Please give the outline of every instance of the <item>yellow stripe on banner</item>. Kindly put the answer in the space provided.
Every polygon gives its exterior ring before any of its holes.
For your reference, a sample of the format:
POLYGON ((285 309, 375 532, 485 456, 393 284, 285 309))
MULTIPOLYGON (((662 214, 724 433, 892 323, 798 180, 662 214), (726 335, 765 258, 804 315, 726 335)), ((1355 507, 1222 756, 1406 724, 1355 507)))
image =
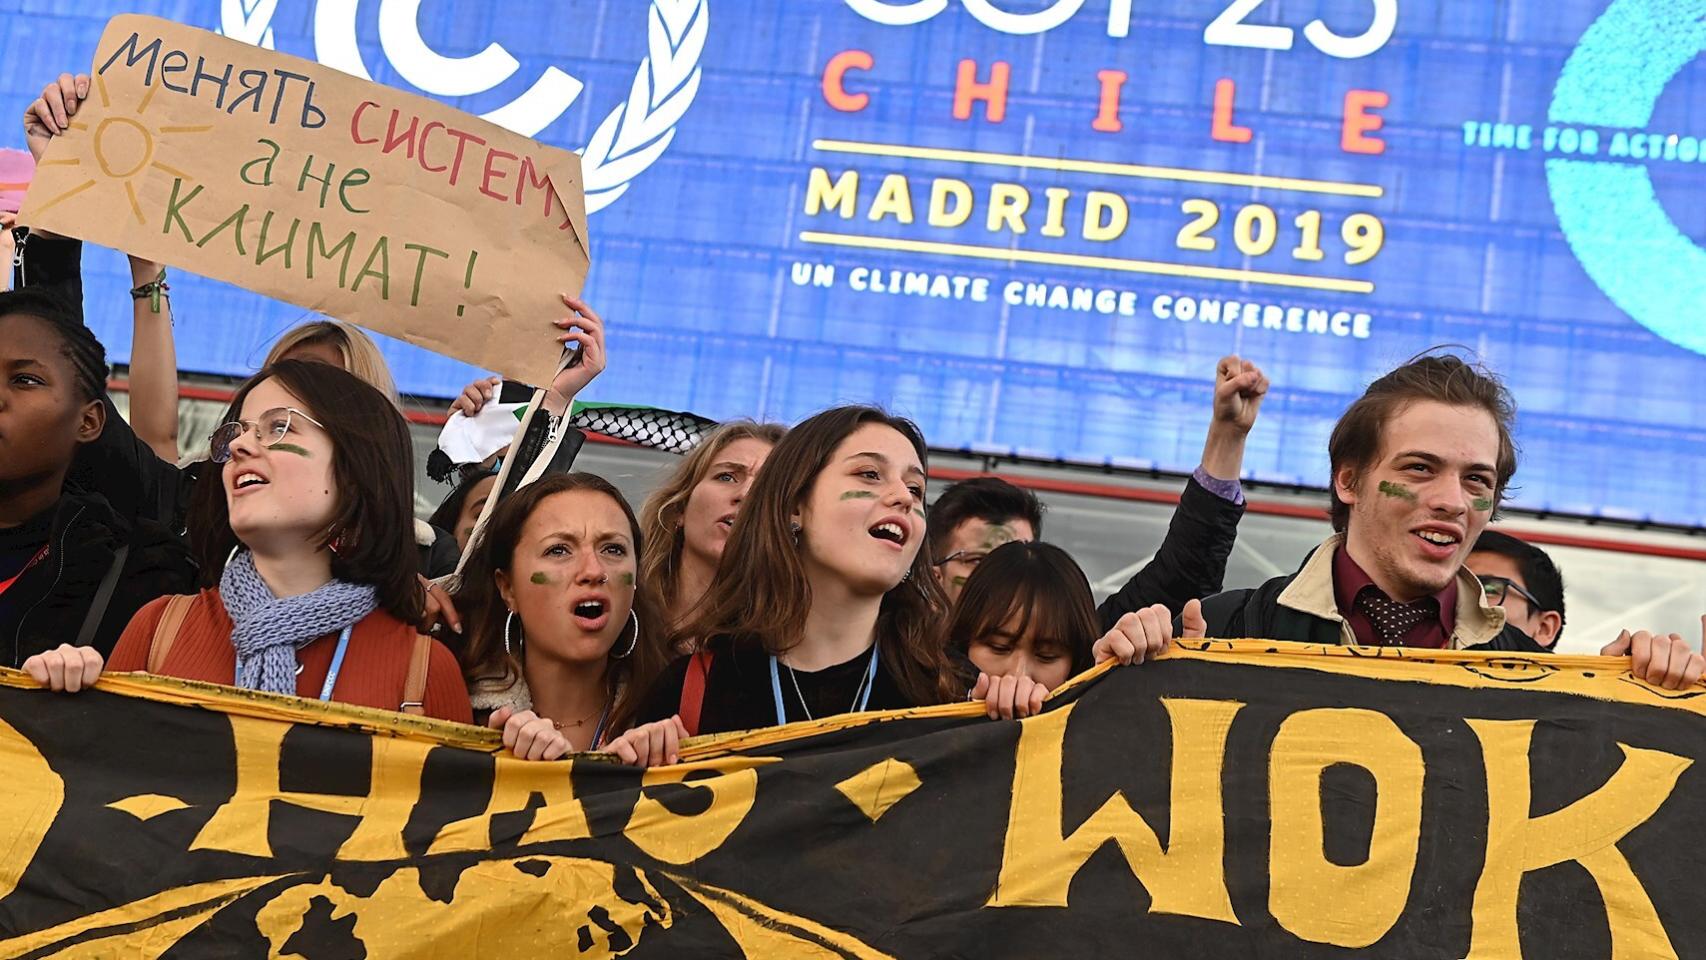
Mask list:
POLYGON ((813 140, 813 148, 821 152, 890 157, 902 159, 936 160, 1138 178, 1274 189, 1288 191, 1373 198, 1384 196, 1380 185, 1155 166, 953 149, 826 139, 813 140))
POLYGON ((891 956, 851 936, 804 917, 789 914, 745 896, 683 875, 665 874, 713 914, 746 957, 787 957, 799 960, 895 960, 891 956))
POLYGON ((0 956, 14 957, 49 948, 75 938, 79 942, 55 952, 54 956, 131 957, 152 960, 170 949, 181 937, 218 910, 250 892, 290 874, 275 874, 212 881, 173 889, 36 932, 0 941, 0 956), (100 934, 105 930, 113 931, 108 937, 100 934))
POLYGON ((1518 690, 1579 695, 1596 699, 1679 710, 1706 716, 1706 678, 1684 690, 1661 689, 1631 676, 1629 657, 1513 653, 1384 647, 1334 646, 1255 640, 1199 640, 1180 640, 1162 657, 1269 667, 1302 669, 1381 680, 1420 682, 1439 686, 1518 690))
MULTIPOLYGON (((1353 647, 1251 639, 1225 640, 1177 640, 1157 660, 1185 660, 1316 671, 1368 679, 1423 683, 1460 688, 1525 690, 1579 695, 1596 699, 1680 710, 1706 716, 1706 679, 1683 691, 1658 689, 1630 675, 1628 657, 1456 651, 1418 648, 1353 647)), ((898 720, 984 716, 986 706, 980 701, 933 706, 849 714, 755 730, 698 736, 682 743, 681 760, 706 760, 728 752, 766 748, 799 739, 898 720)), ((1110 660, 1069 680, 1050 694, 1050 700, 1087 684, 1119 665, 1110 660)))
POLYGON ((804 243, 893 251, 936 254, 956 257, 1069 266, 1202 279, 1222 280, 1362 294, 1373 293, 1374 284, 1368 281, 1298 275, 1241 269, 1197 266, 1158 261, 1026 250, 1004 247, 899 239, 805 230, 798 237, 804 243))
MULTIPOLYGON (((215 684, 136 672, 105 674, 98 680, 95 690, 228 714, 287 723, 305 723, 350 729, 377 735, 408 738, 490 753, 502 750, 502 731, 379 709, 254 691, 215 684)), ((35 688, 40 686, 23 671, 0 667, 0 687, 35 688)))
MULTIPOLYGON (((1288 669, 1303 669, 1348 676, 1464 688, 1522 690, 1567 694, 1706 715, 1706 679, 1683 691, 1663 690, 1632 677, 1629 657, 1507 653, 1409 648, 1332 646, 1252 639, 1177 640, 1158 660, 1186 660, 1288 669)), ((96 688, 110 693, 282 722, 309 723, 426 741, 486 752, 502 750, 500 731, 380 710, 237 689, 219 685, 137 673, 103 675, 96 688)), ((684 763, 714 759, 732 751, 758 749, 823 734, 912 718, 981 717, 983 703, 963 703, 842 715, 760 729, 699 736, 684 742, 679 756, 684 763)), ((1056 697, 1094 680, 1116 665, 1110 661, 1074 677, 1051 694, 1056 697)), ((0 667, 0 687, 39 688, 35 681, 20 670, 0 667)), ((578 759, 606 759, 598 754, 578 759)))

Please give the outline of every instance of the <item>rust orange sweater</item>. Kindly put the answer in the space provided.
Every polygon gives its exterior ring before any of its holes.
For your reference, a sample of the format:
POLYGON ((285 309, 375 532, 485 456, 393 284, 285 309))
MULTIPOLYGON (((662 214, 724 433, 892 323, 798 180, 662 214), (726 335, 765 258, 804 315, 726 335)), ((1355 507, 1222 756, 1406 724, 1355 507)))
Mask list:
MULTIPOLYGON (((401 707, 417 630, 382 610, 376 610, 356 624, 331 698, 337 702, 395 711, 401 707)), ((234 627, 216 588, 200 592, 191 605, 161 670, 161 675, 231 685, 235 676, 235 651, 230 639, 234 627)), ((423 710, 426 716, 470 724, 472 712, 460 668, 452 652, 434 640, 429 665, 423 710)), ((152 638, 168 598, 162 597, 140 608, 123 632, 105 669, 111 671, 145 671, 152 638)), ((304 645, 297 655, 303 668, 297 678, 297 696, 318 698, 336 648, 337 634, 331 634, 304 645)))

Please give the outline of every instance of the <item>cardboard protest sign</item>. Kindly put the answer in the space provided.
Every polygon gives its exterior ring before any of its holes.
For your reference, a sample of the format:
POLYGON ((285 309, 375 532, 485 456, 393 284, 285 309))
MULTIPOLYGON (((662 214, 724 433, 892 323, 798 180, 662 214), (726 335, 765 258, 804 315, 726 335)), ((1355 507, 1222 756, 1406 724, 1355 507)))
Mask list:
POLYGON ((65 136, 55 138, 42 159, 20 217, 22 223, 179 266, 366 327, 523 381, 546 384, 560 361, 548 323, 565 313, 559 293, 579 294, 590 263, 579 158, 427 99, 358 79, 321 65, 157 18, 124 14, 109 22, 92 63, 92 91, 65 136))
POLYGON ((1057 690, 1038 717, 990 722, 980 703, 842 716, 686 742, 679 765, 642 771, 585 754, 554 762, 525 762, 503 752, 499 732, 377 711, 157 678, 114 675, 75 697, 43 691, 17 671, 0 671, 0 957, 731 957, 825 958, 1072 957, 1530 960, 1706 957, 1706 915, 1699 909, 1706 808, 1706 689, 1658 690, 1631 678, 1626 659, 1186 640, 1143 667, 1101 668, 1057 690))

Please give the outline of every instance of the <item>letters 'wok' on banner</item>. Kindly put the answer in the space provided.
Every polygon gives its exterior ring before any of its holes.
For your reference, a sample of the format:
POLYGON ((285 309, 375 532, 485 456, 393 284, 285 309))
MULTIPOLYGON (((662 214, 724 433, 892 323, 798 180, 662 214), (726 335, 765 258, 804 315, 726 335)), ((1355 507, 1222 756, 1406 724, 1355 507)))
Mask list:
POLYGON ((38 167, 19 222, 178 266, 357 324, 525 382, 549 383, 560 352, 543 348, 564 310, 559 295, 579 293, 590 265, 579 158, 438 103, 307 61, 164 20, 124 14, 109 22, 93 60, 91 92, 64 136, 54 138, 38 167))
POLYGON ((1325 648, 1254 641, 1189 641, 1152 665, 1093 671, 1057 692, 1042 715, 1020 722, 988 722, 977 703, 831 719, 691 742, 678 766, 642 771, 587 757, 533 764, 501 755, 497 732, 186 682, 118 675, 77 696, 44 693, 13 670, 0 675, 0 957, 297 955, 307 957, 731 956, 840 958, 1099 955, 1140 945, 1146 957, 1706 957, 1706 917, 1699 908, 1706 815, 1704 688, 1660 692, 1630 678, 1625 659, 1325 648))

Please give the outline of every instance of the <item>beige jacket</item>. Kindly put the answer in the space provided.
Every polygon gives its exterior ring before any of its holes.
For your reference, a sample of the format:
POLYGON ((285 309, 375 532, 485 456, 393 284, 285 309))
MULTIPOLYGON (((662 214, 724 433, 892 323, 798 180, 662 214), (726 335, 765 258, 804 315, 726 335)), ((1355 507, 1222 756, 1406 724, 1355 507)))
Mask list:
MULTIPOLYGON (((1277 604, 1293 610, 1339 623, 1341 644, 1355 646, 1357 642, 1351 627, 1338 610, 1333 581, 1333 559, 1343 540, 1343 534, 1336 534, 1317 547, 1293 581, 1278 595, 1277 604)), ((1464 567, 1457 575, 1458 586, 1456 620, 1450 643, 1450 649, 1461 649, 1491 642, 1503 629, 1506 623, 1504 610, 1486 603, 1484 590, 1479 580, 1464 567)))

